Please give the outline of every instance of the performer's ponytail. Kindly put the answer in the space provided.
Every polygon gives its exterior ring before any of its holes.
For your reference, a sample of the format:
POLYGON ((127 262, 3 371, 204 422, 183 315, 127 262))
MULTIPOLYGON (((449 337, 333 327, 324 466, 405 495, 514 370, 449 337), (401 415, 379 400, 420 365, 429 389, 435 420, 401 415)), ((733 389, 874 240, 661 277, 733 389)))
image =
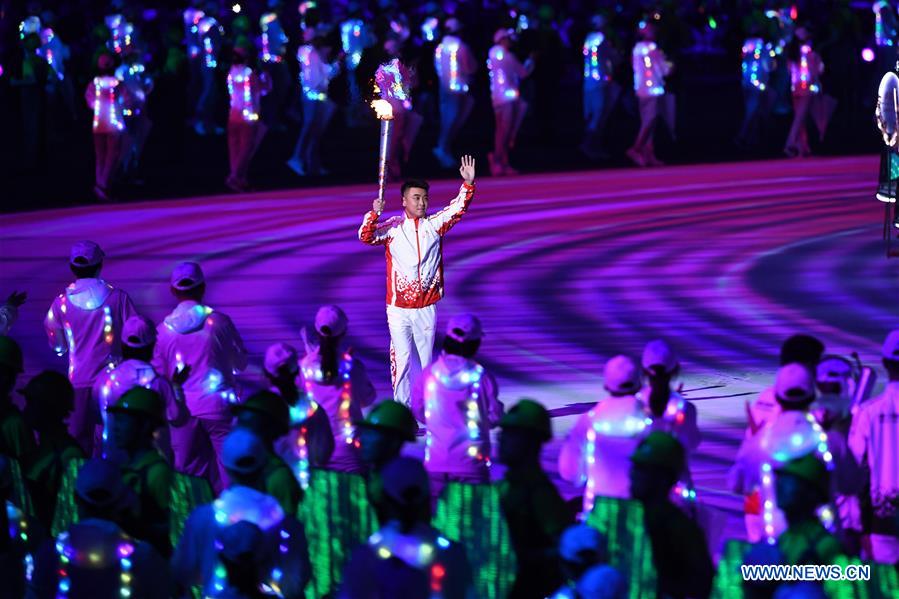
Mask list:
POLYGON ((339 372, 338 350, 341 337, 337 336, 324 335, 320 335, 320 340, 319 353, 321 361, 321 369, 323 382, 332 383, 338 378, 339 372))

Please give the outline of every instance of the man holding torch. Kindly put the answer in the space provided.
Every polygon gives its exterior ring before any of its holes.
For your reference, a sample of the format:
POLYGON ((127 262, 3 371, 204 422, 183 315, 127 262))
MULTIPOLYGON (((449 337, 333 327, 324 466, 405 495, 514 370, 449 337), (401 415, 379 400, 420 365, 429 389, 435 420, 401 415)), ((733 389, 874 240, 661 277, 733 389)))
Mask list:
POLYGON ((401 187, 403 214, 381 221, 380 216, 385 206, 383 191, 373 203, 372 210, 365 215, 358 234, 362 243, 385 246, 387 267, 387 317, 391 337, 390 358, 394 399, 408 406, 411 400, 411 360, 414 351, 421 367, 427 366, 431 361, 436 326, 436 304, 444 294, 442 246, 443 237, 465 214, 474 194, 475 160, 467 155, 462 157, 459 171, 463 181, 458 194, 447 207, 431 215, 427 214, 429 184, 423 180, 407 180, 401 187))

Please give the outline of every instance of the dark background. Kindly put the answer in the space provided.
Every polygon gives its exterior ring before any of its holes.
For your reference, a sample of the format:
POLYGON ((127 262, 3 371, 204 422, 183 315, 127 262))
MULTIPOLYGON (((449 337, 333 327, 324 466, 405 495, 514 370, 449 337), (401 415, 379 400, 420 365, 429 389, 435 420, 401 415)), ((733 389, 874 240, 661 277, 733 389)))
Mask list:
MULTIPOLYGON (((458 17, 466 25, 463 34, 482 66, 496 29, 511 24, 510 10, 530 16, 531 29, 519 35, 519 54, 537 53, 538 69, 521 90, 530 108, 511 160, 522 172, 611 167, 629 164, 622 155, 638 128, 629 57, 638 20, 660 13, 660 43, 677 68, 667 88, 677 95, 677 139, 659 127, 658 154, 668 163, 710 162, 780 156, 792 114, 773 115, 766 124, 763 144, 751 150, 738 150, 733 143, 743 112, 740 80, 740 47, 750 23, 766 9, 795 5, 799 23, 812 30, 815 46, 826 66, 822 87, 839 102, 826 138, 820 141, 812 134, 812 149, 819 154, 875 153, 881 147, 873 116, 878 81, 891 61, 880 55, 873 63, 861 60, 862 48, 874 48, 872 3, 831 0, 798 1, 793 3, 740 0, 665 2, 527 2, 465 1, 437 3, 382 2, 321 2, 309 20, 336 23, 357 4, 383 40, 391 19, 405 14, 413 34, 404 47, 404 58, 422 65, 423 86, 416 91, 416 107, 426 118, 405 175, 435 177, 443 174, 430 152, 437 138, 436 111, 420 98, 429 85, 430 48, 420 45, 420 24, 427 15, 458 17), (591 17, 599 9, 608 15, 623 57, 614 77, 624 90, 606 129, 613 157, 601 163, 591 163, 577 151, 583 129, 581 99, 582 65, 581 45, 591 17)), ((155 88, 148 101, 153 127, 143 158, 142 183, 122 182, 116 188, 119 201, 223 193, 228 162, 225 136, 198 137, 188 125, 187 74, 181 59, 181 13, 187 2, 18 1, 0 0, 0 154, 0 196, 5 212, 92 202, 93 152, 89 111, 83 100, 83 90, 93 75, 92 64, 105 39, 104 15, 121 11, 137 28, 145 63, 154 74, 155 88), (55 92, 43 93, 41 101, 40 157, 37 165, 22 164, 22 96, 10 83, 22 58, 17 25, 28 14, 40 14, 72 51, 66 74, 73 87, 76 111, 69 115, 55 92)), ((283 165, 295 145, 300 117, 288 118, 286 130, 268 132, 251 168, 251 181, 258 190, 353 182, 376 182, 378 127, 373 116, 352 129, 346 125, 346 81, 343 74, 332 82, 330 96, 341 106, 323 140, 323 160, 329 176, 299 178, 283 165)), ((480 68, 472 91, 477 105, 455 144, 455 153, 472 153, 480 159, 479 172, 486 175, 486 154, 492 147, 493 121, 486 67, 480 68)), ((240 6, 258 35, 258 16, 275 9, 291 41, 286 56, 296 82, 296 49, 301 37, 297 2, 239 1, 240 6)), ((235 16, 229 2, 198 3, 208 12, 214 7, 227 33, 235 16)), ((227 95, 222 90, 221 125, 225 124, 227 95)), ((222 88, 227 65, 219 67, 222 88)))

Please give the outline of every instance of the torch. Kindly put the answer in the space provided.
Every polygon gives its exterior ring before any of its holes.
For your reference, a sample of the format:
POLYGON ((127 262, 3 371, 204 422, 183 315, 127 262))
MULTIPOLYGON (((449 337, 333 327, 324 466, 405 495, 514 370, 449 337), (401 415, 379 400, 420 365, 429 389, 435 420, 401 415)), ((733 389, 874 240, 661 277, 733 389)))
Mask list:
POLYGON ((391 122, 394 118, 393 105, 402 106, 409 101, 408 72, 398 59, 394 59, 389 62, 379 66, 374 77, 374 92, 377 99, 371 102, 371 107, 375 110, 376 116, 380 121, 379 167, 378 172, 379 190, 378 197, 379 201, 383 200, 384 191, 387 175, 387 163, 390 150, 390 136, 391 122))
POLYGON ((371 102, 371 107, 375 110, 376 116, 380 121, 380 137, 379 150, 378 173, 378 200, 383 201, 387 169, 387 157, 389 148, 390 126, 393 119, 393 113, 391 104, 386 99, 378 99, 371 102))

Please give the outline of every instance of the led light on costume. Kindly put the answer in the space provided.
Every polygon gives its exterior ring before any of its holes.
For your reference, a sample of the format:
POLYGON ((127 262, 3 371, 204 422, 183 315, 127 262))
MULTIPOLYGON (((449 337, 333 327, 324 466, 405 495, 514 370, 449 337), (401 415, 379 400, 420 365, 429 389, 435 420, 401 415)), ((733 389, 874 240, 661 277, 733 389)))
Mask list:
MULTIPOLYGON (((691 445, 683 438, 683 431, 679 428, 685 425, 687 401, 684 397, 678 394, 672 394, 662 415, 657 418, 650 418, 650 425, 652 430, 660 430, 675 436, 686 449, 691 445)), ((679 502, 695 503, 697 499, 697 494, 689 473, 687 471, 684 476, 676 483, 672 490, 672 496, 679 502)))
POLYGON ((891 47, 896 45, 896 37, 899 33, 896 29, 896 17, 891 8, 890 3, 886 0, 877 0, 873 5, 872 9, 875 14, 875 41, 877 46, 884 47, 891 47), (887 15, 885 19, 884 12, 887 15))
POLYGON ((365 47, 365 39, 363 35, 364 27, 364 22, 360 19, 350 19, 342 23, 340 27, 341 43, 342 49, 346 56, 347 69, 355 70, 359 65, 363 51, 365 47))
POLYGON ((461 47, 461 41, 454 37, 447 36, 437 48, 435 65, 439 76, 442 80, 448 75, 448 88, 454 92, 468 92, 469 88, 468 84, 460 80, 458 55, 461 47))
POLYGON ((93 115, 92 125, 94 130, 100 129, 107 125, 113 129, 120 131, 124 130, 124 124, 121 113, 121 100, 118 91, 119 80, 112 76, 98 76, 93 79, 94 92, 93 115))
POLYGON ((296 445, 293 449, 295 457, 293 467, 294 475, 303 490, 308 489, 310 473, 308 427, 307 422, 319 408, 318 404, 308 396, 302 399, 295 405, 290 407, 290 427, 297 431, 296 445))
POLYGON ((588 514, 592 511, 596 495, 596 482, 594 474, 594 467, 597 462, 597 436, 620 437, 635 437, 641 434, 646 428, 652 424, 652 419, 636 415, 628 415, 616 421, 593 419, 590 429, 586 432, 585 455, 587 465, 586 482, 586 488, 583 513, 588 514))
POLYGON ((772 45, 764 42, 761 38, 748 38, 742 47, 742 74, 744 87, 753 87, 762 91, 766 90, 776 53, 772 45))
POLYGON ((131 64, 122 64, 116 70, 115 74, 116 78, 124 84, 129 93, 130 103, 123 108, 123 115, 126 117, 138 115, 141 113, 145 104, 147 95, 152 88, 152 82, 150 78, 145 76, 146 69, 143 64, 136 62, 131 64))
POLYGON ((134 27, 132 23, 125 22, 123 15, 118 14, 108 15, 105 19, 105 23, 110 32, 110 39, 107 43, 107 47, 117 54, 121 54, 126 47, 132 45, 133 41, 134 27))
POLYGON ((228 90, 232 112, 239 112, 243 120, 247 122, 254 122, 259 120, 258 101, 258 91, 255 87, 253 79, 253 70, 247 65, 234 65, 229 72, 227 79, 228 90))
POLYGON ((382 531, 374 533, 369 539, 368 544, 378 558, 384 560, 395 558, 418 570, 428 572, 430 583, 430 599, 437 599, 442 597, 446 569, 439 559, 440 552, 450 547, 449 539, 438 535, 433 541, 409 535, 404 535, 393 529, 385 527, 382 531))
POLYGON ((895 148, 899 139, 899 78, 895 72, 890 71, 882 78, 878 92, 878 100, 875 113, 875 117, 885 145, 891 148, 895 148))
POLYGON ((772 10, 770 9, 765 11, 766 18, 776 21, 779 35, 774 50, 777 55, 781 55, 786 47, 792 39, 795 18, 792 14, 792 10, 783 9, 779 10, 772 10))
POLYGON ((820 76, 817 58, 809 44, 803 44, 800 48, 800 53, 799 62, 791 65, 791 70, 792 90, 795 92, 816 94, 820 92, 819 76, 820 76))
MULTIPOLYGON (((338 378, 341 382, 341 389, 340 402, 338 408, 338 418, 340 422, 340 433, 347 445, 354 444, 355 429, 350 410, 352 403, 352 387, 351 374, 353 363, 353 358, 349 352, 345 352, 338 369, 338 378)), ((324 376, 320 366, 314 369, 308 367, 303 369, 303 375, 307 396, 311 398, 313 394, 313 384, 324 382, 324 376)))
POLYGON ((183 17, 185 36, 189 58, 195 58, 200 55, 199 36, 199 22, 205 17, 205 13, 201 10, 194 8, 187 8, 183 13, 183 17))
MULTIPOLYGON (((810 445, 814 445, 814 452, 822 460, 829 471, 834 469, 833 456, 828 447, 827 435, 810 413, 803 414, 811 430, 811 435, 807 436, 799 432, 795 432, 790 435, 788 442, 789 448, 780 447, 771 455, 771 459, 762 464, 761 493, 763 516, 764 534, 768 544, 775 544, 779 533, 778 529, 783 527, 782 521, 783 517, 776 505, 776 494, 774 472, 775 467, 804 454, 803 449, 810 445)), ((832 529, 835 520, 833 510, 828 504, 818 509, 819 517, 826 528, 832 529)))
POLYGON ((606 82, 611 79, 610 64, 602 55, 601 50, 606 38, 602 32, 591 32, 586 38, 583 46, 584 64, 584 78, 589 81, 596 82, 606 82))
POLYGON ((515 60, 515 58, 506 55, 506 50, 500 46, 495 46, 490 50, 487 62, 489 75, 491 92, 494 105, 504 102, 513 101, 519 98, 518 78, 517 73, 512 73, 504 63, 508 60, 515 60))
POLYGON ((212 69, 217 67, 216 49, 216 44, 214 38, 216 34, 220 36, 224 34, 224 30, 213 17, 203 17, 198 24, 198 34, 202 42, 202 49, 204 57, 204 65, 208 68, 212 69))
POLYGON ((33 34, 37 34, 40 32, 41 24, 40 18, 36 16, 29 16, 18 25, 20 39, 24 39, 28 35, 33 34))
POLYGON ((138 386, 150 389, 158 376, 151 365, 134 360, 130 360, 120 364, 110 364, 105 373, 105 379, 100 388, 99 408, 101 413, 103 458, 107 457, 105 452, 109 438, 109 428, 108 407, 119 400, 122 395, 133 387, 138 386))
MULTIPOLYGON (((448 373, 445 369, 431 368, 428 378, 425 382, 425 419, 429 420, 437 405, 439 398, 437 392, 438 384, 447 389, 457 387, 459 382, 470 387, 470 392, 465 401, 465 416, 468 444, 466 451, 467 456, 479 462, 483 462, 488 468, 491 464, 489 457, 483 451, 485 442, 490 440, 482 438, 482 431, 480 391, 484 368, 479 364, 475 364, 473 368, 467 368, 455 373, 448 373)), ((433 442, 431 430, 429 428, 426 436, 425 465, 430 461, 433 442)))
MULTIPOLYGON (((218 527, 224 528, 245 520, 256 525, 265 533, 279 527, 279 552, 283 555, 289 552, 290 533, 283 525, 286 514, 274 498, 249 488, 240 486, 230 488, 212 502, 213 515, 218 527)), ((284 574, 277 566, 269 574, 267 580, 263 581, 261 587, 268 592, 274 592, 277 597, 281 597, 279 584, 284 574)), ((212 586, 216 594, 224 590, 227 583, 227 572, 221 563, 217 562, 213 572, 212 586)))
POLYGON ((44 58, 49 66, 53 69, 56 75, 59 80, 64 80, 64 60, 67 55, 65 48, 52 29, 48 27, 40 31, 41 45, 37 50, 38 54, 44 58))
MULTIPOLYGON (((69 292, 74 293, 78 291, 76 284, 72 283, 67 287, 66 292, 58 296, 61 322, 56 322, 56 326, 47 329, 50 341, 54 351, 59 357, 69 352, 69 360, 68 375, 71 381, 76 366, 75 361, 76 350, 73 331, 68 316, 69 292), (65 340, 59 339, 60 335, 64 336, 65 340)), ((90 296, 84 303, 84 309, 93 310, 99 307, 105 300, 113 287, 101 279, 97 279, 97 284, 92 290, 90 296)), ((111 329, 111 312, 108 306, 104 306, 103 341, 111 347, 114 341, 114 336, 107 332, 107 328, 111 329)), ((52 322, 57 321, 52 308, 48 312, 48 321, 52 322)))
POLYGON ((400 15, 401 18, 397 19, 391 19, 389 26, 394 35, 398 38, 400 42, 404 42, 410 37, 411 33, 406 20, 404 16, 400 15))
MULTIPOLYGON (((71 589, 70 568, 73 562, 79 566, 86 558, 88 566, 101 567, 112 557, 95 551, 88 552, 86 556, 81 552, 77 551, 69 542, 69 532, 63 532, 56 538, 55 549, 59 561, 57 599, 62 599, 70 593, 71 589)), ((132 558, 135 548, 134 543, 124 534, 123 538, 116 547, 114 557, 118 559, 120 572, 119 577, 119 588, 116 596, 122 599, 129 599, 132 595, 132 558)))
POLYGON ((435 17, 428 17, 421 26, 422 38, 425 42, 432 42, 436 40, 437 32, 439 25, 439 20, 435 17))
POLYGON ((516 32, 520 33, 530 28, 530 22, 528 16, 525 14, 520 14, 516 21, 516 32))
POLYGON ((665 94, 664 79, 667 65, 658 60, 658 47, 656 42, 644 42, 637 43, 634 49, 633 65, 635 76, 635 90, 649 96, 659 96, 665 94))
POLYGON ((24 551, 23 563, 25 572, 25 577, 27 582, 31 581, 33 577, 34 567, 34 557, 30 549, 32 540, 29 533, 29 528, 27 518, 24 512, 17 507, 11 502, 7 500, 6 505, 7 518, 9 523, 9 537, 11 541, 22 544, 24 551))
POLYGON ((318 82, 318 87, 314 86, 313 82, 317 82, 319 73, 315 72, 322 68, 321 60, 313 46, 309 45, 304 45, 299 48, 297 54, 297 58, 300 65, 300 80, 304 97, 309 100, 316 101, 323 101, 327 100, 326 88, 327 88, 328 76, 324 77, 324 82, 325 90, 319 89, 321 82, 318 82))
MULTIPOLYGON (((197 304, 188 309, 185 313, 181 315, 181 319, 186 321, 195 320, 206 319, 206 324, 210 326, 214 325, 214 321, 210 317, 215 310, 207 305, 197 304)), ((177 332, 172 323, 165 321, 166 326, 171 330, 177 332)), ((180 358, 178 358, 179 366, 180 364, 180 358)))
POLYGON ((260 18, 261 38, 261 57, 263 62, 282 63, 285 46, 289 40, 285 34, 275 13, 266 13, 260 18))

